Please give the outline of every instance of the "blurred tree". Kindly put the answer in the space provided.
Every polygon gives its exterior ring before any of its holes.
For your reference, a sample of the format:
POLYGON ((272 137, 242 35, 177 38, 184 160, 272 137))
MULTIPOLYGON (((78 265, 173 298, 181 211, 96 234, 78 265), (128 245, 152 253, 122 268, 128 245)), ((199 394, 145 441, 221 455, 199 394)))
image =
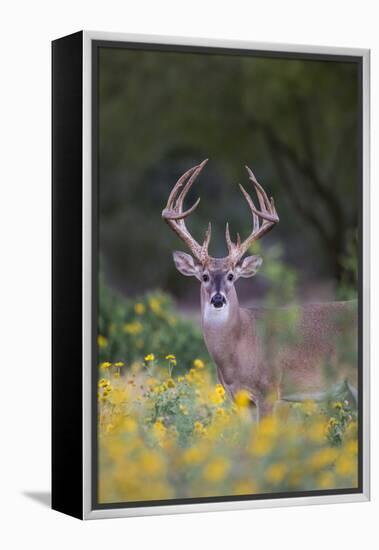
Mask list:
POLYGON ((357 225, 357 212, 355 194, 357 186, 358 134, 358 65, 346 63, 310 62, 298 61, 284 62, 277 60, 270 63, 262 59, 256 61, 253 73, 250 65, 245 65, 252 81, 260 80, 262 97, 270 98, 270 102, 264 102, 254 94, 249 94, 246 100, 248 119, 252 129, 259 132, 267 144, 273 165, 277 168, 278 176, 287 191, 286 196, 301 220, 311 225, 320 239, 336 278, 340 280, 344 271, 344 264, 340 260, 345 249, 349 231, 357 225))
POLYGON ((99 67, 100 227, 100 243, 105 261, 105 269, 117 286, 136 291, 159 285, 180 294, 188 284, 184 279, 175 276, 170 251, 181 245, 162 224, 160 213, 171 187, 182 172, 208 156, 212 160, 202 178, 201 192, 195 187, 187 201, 200 194, 203 202, 189 223, 194 234, 200 238, 209 219, 213 221, 212 255, 224 255, 224 224, 228 219, 233 229, 245 235, 251 223, 247 208, 238 190, 237 181, 248 182, 243 166, 249 164, 265 187, 275 196, 281 220, 279 227, 267 240, 282 240, 288 261, 302 270, 304 278, 321 277, 342 280, 345 267, 341 260, 346 252, 348 236, 357 225, 358 133, 358 66, 350 62, 281 59, 244 56, 144 51, 105 48, 100 51, 99 67))

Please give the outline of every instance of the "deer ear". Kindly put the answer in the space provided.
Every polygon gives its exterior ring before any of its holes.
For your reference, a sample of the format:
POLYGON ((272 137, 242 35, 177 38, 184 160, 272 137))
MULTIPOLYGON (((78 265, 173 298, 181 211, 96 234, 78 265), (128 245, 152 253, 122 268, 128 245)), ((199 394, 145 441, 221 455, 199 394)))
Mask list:
POLYGON ((247 278, 254 276, 257 272, 263 262, 262 258, 259 256, 249 256, 245 257, 238 269, 239 271, 239 276, 247 278))
POLYGON ((174 251, 173 256, 174 262, 176 267, 180 273, 186 276, 192 276, 199 277, 200 269, 199 271, 200 266, 196 263, 192 256, 186 253, 179 251, 174 251))

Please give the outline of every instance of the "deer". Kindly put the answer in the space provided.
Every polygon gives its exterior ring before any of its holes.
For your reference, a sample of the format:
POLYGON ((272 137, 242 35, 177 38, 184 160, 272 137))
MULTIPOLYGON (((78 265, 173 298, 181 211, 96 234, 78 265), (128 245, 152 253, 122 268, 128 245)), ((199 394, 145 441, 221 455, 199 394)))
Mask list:
POLYGON ((201 321, 204 340, 209 353, 216 366, 218 380, 233 401, 240 390, 247 392, 251 407, 255 409, 257 419, 273 413, 276 402, 303 400, 325 394, 331 383, 345 381, 356 399, 356 375, 357 309, 355 302, 332 302, 298 305, 281 308, 260 307, 246 308, 240 306, 235 284, 239 278, 249 278, 256 275, 263 261, 259 255, 246 255, 254 244, 279 223, 279 218, 273 198, 269 198, 250 168, 246 166, 249 179, 253 185, 259 204, 258 209, 250 195, 241 184, 240 189, 248 205, 252 218, 252 229, 248 237, 242 241, 238 233, 235 243, 231 238, 228 222, 226 226, 225 235, 228 254, 221 258, 211 257, 208 251, 211 238, 211 223, 208 224, 203 243, 199 244, 187 229, 185 221, 198 206, 200 198, 187 210, 183 210, 184 199, 206 164, 208 158, 183 174, 172 188, 161 217, 186 245, 191 253, 173 251, 173 259, 177 270, 184 276, 197 278, 200 282, 201 321), (297 392, 298 397, 291 398, 290 393, 297 392), (351 352, 347 358, 347 347, 351 352))

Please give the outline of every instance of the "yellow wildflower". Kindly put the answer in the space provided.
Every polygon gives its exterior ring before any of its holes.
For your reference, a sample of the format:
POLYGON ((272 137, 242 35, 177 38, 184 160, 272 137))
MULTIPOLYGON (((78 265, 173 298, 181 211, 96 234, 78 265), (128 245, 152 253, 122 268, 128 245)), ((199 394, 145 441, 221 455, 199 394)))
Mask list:
POLYGON ((105 397, 109 395, 112 390, 112 389, 111 385, 108 385, 103 388, 103 396, 105 397))
POLYGON ((205 435, 206 433, 206 429, 203 424, 199 421, 195 421, 194 426, 194 432, 199 435, 205 435))
POLYGON ((133 322, 124 324, 123 329, 125 333, 133 335, 137 335, 143 331, 143 326, 139 321, 135 321, 133 322))
POLYGON ((102 394, 100 400, 102 401, 106 401, 110 395, 112 391, 112 388, 109 386, 107 386, 103 388, 102 394))
POLYGON ((137 423, 134 418, 130 417, 126 417, 124 420, 123 425, 124 430, 128 433, 132 433, 136 432, 137 428, 137 423))
POLYGON ((235 394, 234 399, 235 402, 237 406, 243 408, 248 407, 251 401, 249 392, 243 389, 241 389, 235 394))
POLYGON ((345 452, 349 455, 356 455, 358 452, 358 441, 356 440, 351 440, 353 441, 349 441, 345 446, 345 452))
POLYGON ((287 470, 285 465, 281 463, 275 463, 277 464, 273 464, 266 470, 265 475, 266 480, 271 483, 275 484, 279 484, 283 479, 285 475, 287 470))
POLYGON ((221 397, 224 397, 225 395, 225 391, 224 387, 221 384, 217 384, 215 390, 217 394, 221 397))
POLYGON ((321 443, 324 441, 326 433, 326 428, 325 423, 321 421, 317 421, 310 426, 307 431, 307 436, 310 441, 314 443, 321 443))
POLYGON ((230 467, 229 462, 225 458, 221 457, 215 458, 206 465, 203 471, 203 476, 207 481, 214 482, 218 482, 222 481, 225 477, 230 467))
POLYGON ((169 360, 172 366, 176 366, 177 363, 175 355, 170 354, 166 356, 166 359, 169 360))
POLYGON ((97 343, 100 348, 103 348, 107 346, 108 342, 107 338, 104 336, 100 334, 99 334, 97 338, 97 343))
POLYGON ((163 386, 158 384, 154 387, 153 388, 153 392, 156 393, 163 393, 161 392, 165 391, 163 386))
POLYGON ((203 458, 204 453, 200 450, 198 446, 194 447, 191 447, 187 449, 183 452, 183 461, 187 464, 191 465, 200 463, 203 458))
POLYGON ((116 361, 118 362, 114 363, 114 366, 118 368, 120 368, 124 366, 124 362, 120 361, 116 361))
POLYGON ((112 365, 112 363, 108 361, 106 361, 102 363, 101 366, 102 369, 107 369, 111 367, 112 365))
POLYGON ((309 465, 311 468, 316 470, 321 469, 334 463, 338 453, 336 449, 328 447, 315 452, 309 459, 309 465))
POLYGON ((356 461, 353 457, 346 455, 342 455, 336 460, 335 470, 338 475, 342 477, 350 476, 357 472, 357 465, 356 461))
POLYGON ((216 405, 217 405, 221 404, 224 400, 225 396, 225 391, 222 385, 221 384, 217 384, 214 390, 209 396, 210 402, 216 405))
POLYGON ((310 400, 306 400, 305 402, 304 400, 303 406, 304 412, 308 415, 314 414, 315 413, 317 409, 317 405, 314 401, 310 400))
POLYGON ((119 388, 115 388, 112 395, 112 402, 114 405, 118 405, 125 402, 127 399, 127 394, 126 390, 123 390, 119 388))
POLYGON ((161 312, 161 303, 159 299, 155 297, 151 297, 150 299, 149 297, 149 305, 151 310, 156 314, 160 314, 161 312))
POLYGON ((193 363, 194 367, 198 369, 203 369, 205 366, 204 362, 200 359, 198 358, 193 361, 193 363))
POLYGON ((335 487, 335 481, 334 476, 331 472, 327 471, 323 471, 318 478, 318 485, 320 489, 330 489, 335 487))
POLYGON ((157 437, 159 437, 163 436, 166 432, 166 428, 163 423, 159 418, 154 424, 154 432, 157 437))
POLYGON ((273 442, 272 438, 265 436, 258 436, 253 439, 250 448, 252 454, 259 457, 264 456, 272 450, 273 446, 273 442))
POLYGON ((185 376, 188 382, 192 384, 197 382, 198 384, 201 380, 201 376, 199 372, 193 368, 191 368, 189 372, 185 376))
POLYGON ((232 493, 234 494, 243 495, 248 495, 256 493, 258 489, 257 485, 251 480, 242 480, 237 482, 236 482, 233 487, 232 493))
POLYGON ((151 362, 155 360, 155 355, 151 353, 147 355, 146 355, 144 359, 145 359, 146 362, 151 362))
POLYGON ((145 312, 145 307, 143 303, 136 303, 134 306, 134 310, 137 315, 143 315, 145 312))
POLYGON ((258 427, 259 434, 263 436, 268 436, 272 437, 276 435, 278 433, 279 427, 278 421, 276 417, 272 415, 268 415, 263 418, 260 423, 258 427))
POLYGON ((145 451, 140 457, 140 463, 143 471, 149 475, 154 477, 160 474, 163 469, 163 465, 162 460, 158 453, 153 451, 145 451))
POLYGON ((167 386, 170 388, 174 388, 176 385, 173 379, 171 378, 170 377, 167 381, 167 386))
POLYGON ((179 404, 179 409, 184 415, 188 415, 188 409, 185 405, 181 404, 179 404))

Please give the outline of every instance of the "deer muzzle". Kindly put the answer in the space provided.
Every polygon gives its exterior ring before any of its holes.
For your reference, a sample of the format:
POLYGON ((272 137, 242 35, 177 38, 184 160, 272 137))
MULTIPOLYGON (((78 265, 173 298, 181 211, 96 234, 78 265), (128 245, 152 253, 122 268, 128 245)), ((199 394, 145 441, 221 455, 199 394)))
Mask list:
POLYGON ((211 299, 211 304, 216 308, 222 308, 226 303, 226 299, 224 295, 218 292, 219 293, 214 294, 211 299))

